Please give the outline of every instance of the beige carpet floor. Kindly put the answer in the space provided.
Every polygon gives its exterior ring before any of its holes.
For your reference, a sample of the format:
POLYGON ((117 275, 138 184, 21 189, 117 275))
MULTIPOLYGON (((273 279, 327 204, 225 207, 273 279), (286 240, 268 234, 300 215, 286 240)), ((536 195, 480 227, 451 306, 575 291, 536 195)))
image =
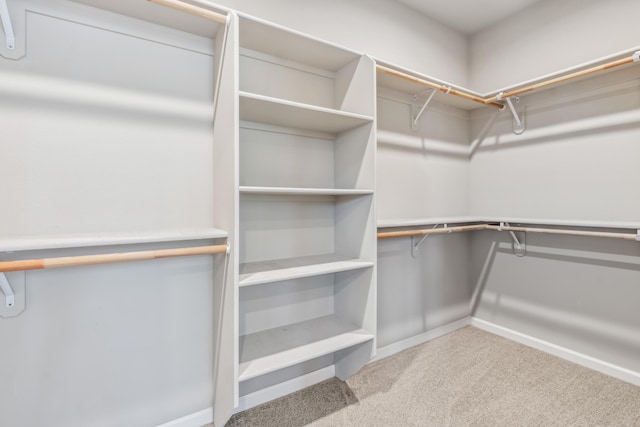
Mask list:
POLYGON ((511 426, 585 426, 640 427, 640 388, 472 327, 466 327, 455 332, 368 365, 345 382, 333 379, 235 415, 226 427, 375 426, 511 426))

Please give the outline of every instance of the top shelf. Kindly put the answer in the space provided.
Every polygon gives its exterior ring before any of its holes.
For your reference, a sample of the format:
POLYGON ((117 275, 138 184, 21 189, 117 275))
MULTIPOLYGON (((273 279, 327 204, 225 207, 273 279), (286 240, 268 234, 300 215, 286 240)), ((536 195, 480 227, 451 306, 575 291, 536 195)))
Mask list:
POLYGON ((566 83, 583 79, 602 73, 640 63, 640 48, 636 47, 572 67, 484 94, 471 91, 410 70, 406 70, 393 65, 378 61, 377 82, 378 87, 411 96, 423 93, 431 88, 440 92, 447 92, 458 96, 443 95, 436 97, 437 101, 462 109, 470 110, 489 105, 498 108, 502 107, 503 99, 523 94, 527 94, 566 84, 566 83))
MULTIPOLYGON (((75 2, 98 8, 119 14, 124 15, 188 33, 212 39, 216 37, 219 31, 223 26, 222 24, 188 13, 177 11, 165 6, 153 3, 147 0, 74 0, 75 2)), ((218 7, 212 7, 208 9, 222 13, 226 13, 225 9, 218 7)))
POLYGON ((0 238, 0 252, 70 248, 100 246, 180 241, 216 239, 226 238, 228 232, 213 228, 205 228, 203 229, 187 229, 143 232, 107 233, 79 234, 58 235, 0 238))
POLYGON ((240 47, 257 51, 273 56, 333 72, 337 71, 362 55, 360 54, 315 38, 244 14, 238 14, 240 23, 239 27, 240 41, 240 47))

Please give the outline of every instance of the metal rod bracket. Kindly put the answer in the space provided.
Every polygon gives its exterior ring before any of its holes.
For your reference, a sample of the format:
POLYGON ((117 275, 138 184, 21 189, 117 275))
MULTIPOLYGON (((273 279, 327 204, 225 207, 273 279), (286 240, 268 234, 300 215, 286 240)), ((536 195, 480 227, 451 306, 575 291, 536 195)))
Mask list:
MULTIPOLYGON (((495 96, 497 100, 501 101, 505 101, 511 112, 514 120, 513 125, 513 132, 518 135, 522 134, 525 130, 524 121, 524 115, 520 118, 511 100, 511 97, 503 98, 504 91, 495 96)), ((519 102, 519 97, 515 96, 514 98, 517 104, 519 102)))
POLYGON ((637 232, 635 240, 640 242, 640 229, 638 229, 637 232))
POLYGON ((632 58, 634 62, 640 62, 640 50, 633 53, 632 58))
MULTIPOLYGON (((417 237, 419 236, 412 236, 411 239, 411 247, 412 245, 411 253, 413 258, 417 258, 417 257, 419 253, 419 248, 425 239, 429 237, 429 234, 424 234, 424 235, 417 237)), ((432 228, 432 229, 436 229, 437 228, 439 224, 435 224, 432 228)), ((444 225, 445 229, 447 226, 445 223, 444 225)))
POLYGON ((13 50, 16 46, 16 39, 7 4, 7 0, 0 0, 0 16, 5 35, 6 41, 6 47, 13 50))
MULTIPOLYGON (((422 107, 416 115, 412 118, 411 127, 414 131, 418 129, 418 122, 420 118, 436 93, 436 89, 432 89, 432 91, 428 98, 422 107)), ((415 98, 418 96, 416 95, 413 97, 415 98)))
MULTIPOLYGON (((508 231, 511 237, 513 242, 513 250, 515 255, 519 257, 523 257, 526 253, 526 246, 525 242, 526 234, 522 233, 522 238, 518 238, 514 231, 508 231)), ((505 227, 509 227, 509 223, 501 222, 498 231, 503 231, 502 228, 505 227)))
POLYGON ((230 255, 231 253, 231 247, 229 243, 227 243, 226 248, 226 255, 230 255))
POLYGON ((3 293, 5 297, 5 307, 10 308, 15 305, 15 295, 13 290, 4 273, 0 273, 0 289, 3 293))

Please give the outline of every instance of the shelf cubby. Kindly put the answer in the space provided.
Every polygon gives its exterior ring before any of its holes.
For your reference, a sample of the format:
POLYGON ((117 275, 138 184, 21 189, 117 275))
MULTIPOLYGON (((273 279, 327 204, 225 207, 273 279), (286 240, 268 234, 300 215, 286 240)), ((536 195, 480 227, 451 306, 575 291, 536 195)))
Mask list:
POLYGON ((240 337, 241 358, 239 370, 239 380, 244 381, 328 354, 373 340, 374 336, 371 332, 341 320, 335 316, 331 315, 324 317, 268 330, 240 337))

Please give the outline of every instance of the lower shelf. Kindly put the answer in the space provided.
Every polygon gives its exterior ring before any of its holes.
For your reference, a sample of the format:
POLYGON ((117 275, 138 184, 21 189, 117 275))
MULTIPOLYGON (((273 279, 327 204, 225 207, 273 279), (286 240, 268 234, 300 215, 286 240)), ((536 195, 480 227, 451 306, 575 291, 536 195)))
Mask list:
POLYGON ((326 255, 302 257, 240 264, 239 287, 249 286, 285 280, 315 276, 325 274, 371 267, 375 263, 368 261, 364 261, 357 259, 348 259, 348 258, 330 254, 326 255))
POLYGON ((375 336, 368 331, 341 320, 337 316, 331 315, 307 321, 246 335, 240 337, 240 355, 239 380, 244 381, 300 363, 372 340, 375 336))

